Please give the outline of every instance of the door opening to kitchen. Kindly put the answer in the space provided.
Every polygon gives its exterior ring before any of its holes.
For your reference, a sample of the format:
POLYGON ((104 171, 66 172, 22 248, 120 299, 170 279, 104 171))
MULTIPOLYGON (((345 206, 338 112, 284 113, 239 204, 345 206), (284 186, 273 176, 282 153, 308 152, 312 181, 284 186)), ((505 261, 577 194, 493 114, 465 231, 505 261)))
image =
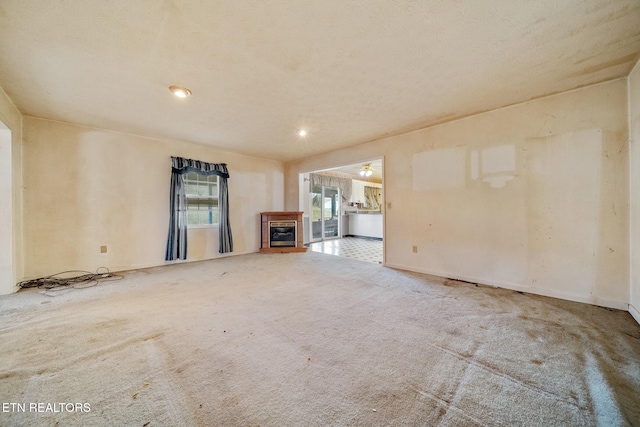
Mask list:
POLYGON ((13 256, 14 250, 13 227, 13 201, 14 197, 13 192, 14 184, 12 181, 12 137, 11 130, 0 120, 0 197, 3 202, 2 208, 0 208, 0 294, 10 293, 15 288, 13 256))
POLYGON ((312 251, 384 264, 384 217, 385 205, 383 201, 383 163, 382 158, 339 167, 300 174, 300 208, 303 212, 304 243, 312 251))

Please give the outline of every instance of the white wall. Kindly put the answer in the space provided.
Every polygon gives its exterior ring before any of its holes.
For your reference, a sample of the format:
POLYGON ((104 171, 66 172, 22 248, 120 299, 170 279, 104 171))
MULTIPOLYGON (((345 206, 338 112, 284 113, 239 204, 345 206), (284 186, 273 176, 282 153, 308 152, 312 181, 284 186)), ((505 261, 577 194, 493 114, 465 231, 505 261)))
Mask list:
MULTIPOLYGON (((0 289, 9 290, 12 288, 14 275, 13 274, 13 220, 12 203, 3 203, 0 203, 0 289)), ((0 200, 5 201, 12 201, 12 187, 13 183, 12 176, 12 154, 11 131, 0 120, 0 200)))
MULTIPOLYGON (((230 218, 234 241, 234 255, 258 251, 260 246, 260 211, 283 210, 283 164, 279 162, 251 157, 184 142, 154 139, 24 116, 24 228, 26 277, 33 278, 74 269, 94 271, 101 266, 117 271, 164 264, 169 214, 170 156, 178 156, 216 163, 228 163, 229 173, 230 218), (107 245, 107 254, 100 254, 101 245, 107 245)), ((189 229, 188 240, 188 261, 218 258, 218 228, 189 229)))
POLYGON ((630 206, 631 210, 630 214, 631 218, 630 224, 631 228, 630 236, 631 242, 631 279, 630 312, 640 324, 640 61, 628 77, 629 85, 629 108, 630 172, 630 206))
POLYGON ((609 82, 485 113, 437 126, 286 164, 285 208, 292 209, 297 202, 297 175, 299 171, 329 168, 364 158, 385 157, 385 235, 386 265, 421 272, 624 309, 629 302, 629 190, 627 100, 627 79, 609 82), (412 253, 412 245, 418 245, 418 253, 412 253))
POLYGON ((0 198, 2 202, 0 209, 0 268, 0 295, 14 292, 18 290, 15 285, 23 276, 22 238, 22 116, 5 92, 0 87, 0 198))

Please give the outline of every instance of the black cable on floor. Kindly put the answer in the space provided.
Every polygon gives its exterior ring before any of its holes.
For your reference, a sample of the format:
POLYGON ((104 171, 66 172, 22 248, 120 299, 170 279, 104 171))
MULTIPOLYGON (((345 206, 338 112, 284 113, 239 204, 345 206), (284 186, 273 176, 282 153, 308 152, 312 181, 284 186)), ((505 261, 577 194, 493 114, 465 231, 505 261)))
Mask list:
POLYGON ((40 288, 50 289, 58 287, 92 287, 102 281, 121 280, 123 276, 110 273, 106 267, 99 267, 95 273, 79 270, 73 270, 57 273, 53 275, 35 279, 27 280, 17 283, 17 286, 21 288, 31 288, 35 287, 40 288), (82 274, 68 277, 59 277, 59 276, 71 274, 69 273, 80 273, 82 274))

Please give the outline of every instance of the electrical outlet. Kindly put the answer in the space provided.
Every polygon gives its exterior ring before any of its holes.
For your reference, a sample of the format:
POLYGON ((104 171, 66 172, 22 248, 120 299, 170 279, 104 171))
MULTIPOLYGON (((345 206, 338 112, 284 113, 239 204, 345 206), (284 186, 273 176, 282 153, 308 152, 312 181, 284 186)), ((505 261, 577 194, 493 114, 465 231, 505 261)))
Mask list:
POLYGON ((387 202, 387 209, 391 209, 392 208, 392 204, 391 202, 387 202))
POLYGON ((107 253, 107 247, 108 246, 104 245, 100 247, 100 253, 107 253))
POLYGON ((417 253, 418 252, 418 248, 417 245, 413 245, 412 250, 413 253, 417 253))

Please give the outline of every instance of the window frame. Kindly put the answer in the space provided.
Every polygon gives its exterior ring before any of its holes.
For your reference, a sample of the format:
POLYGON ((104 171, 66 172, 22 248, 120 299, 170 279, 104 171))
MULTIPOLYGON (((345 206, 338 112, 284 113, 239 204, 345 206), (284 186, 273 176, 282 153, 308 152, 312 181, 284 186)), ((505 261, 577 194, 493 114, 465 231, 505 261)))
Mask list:
POLYGON ((208 228, 219 227, 220 211, 220 207, 219 203, 220 197, 220 180, 218 175, 207 175, 192 171, 183 175, 185 189, 186 203, 187 228, 208 228), (190 214, 194 212, 209 212, 209 217, 211 222, 203 223, 199 214, 197 223, 192 222, 190 214), (211 188, 215 186, 215 194, 211 194, 211 188), (192 208, 194 204, 198 206, 197 210, 192 208), (200 209, 201 206, 207 206, 207 209, 200 209), (196 188, 196 193, 192 193, 194 188, 196 188), (207 189, 201 192, 202 187, 207 189), (202 194, 207 192, 210 194, 202 194))

